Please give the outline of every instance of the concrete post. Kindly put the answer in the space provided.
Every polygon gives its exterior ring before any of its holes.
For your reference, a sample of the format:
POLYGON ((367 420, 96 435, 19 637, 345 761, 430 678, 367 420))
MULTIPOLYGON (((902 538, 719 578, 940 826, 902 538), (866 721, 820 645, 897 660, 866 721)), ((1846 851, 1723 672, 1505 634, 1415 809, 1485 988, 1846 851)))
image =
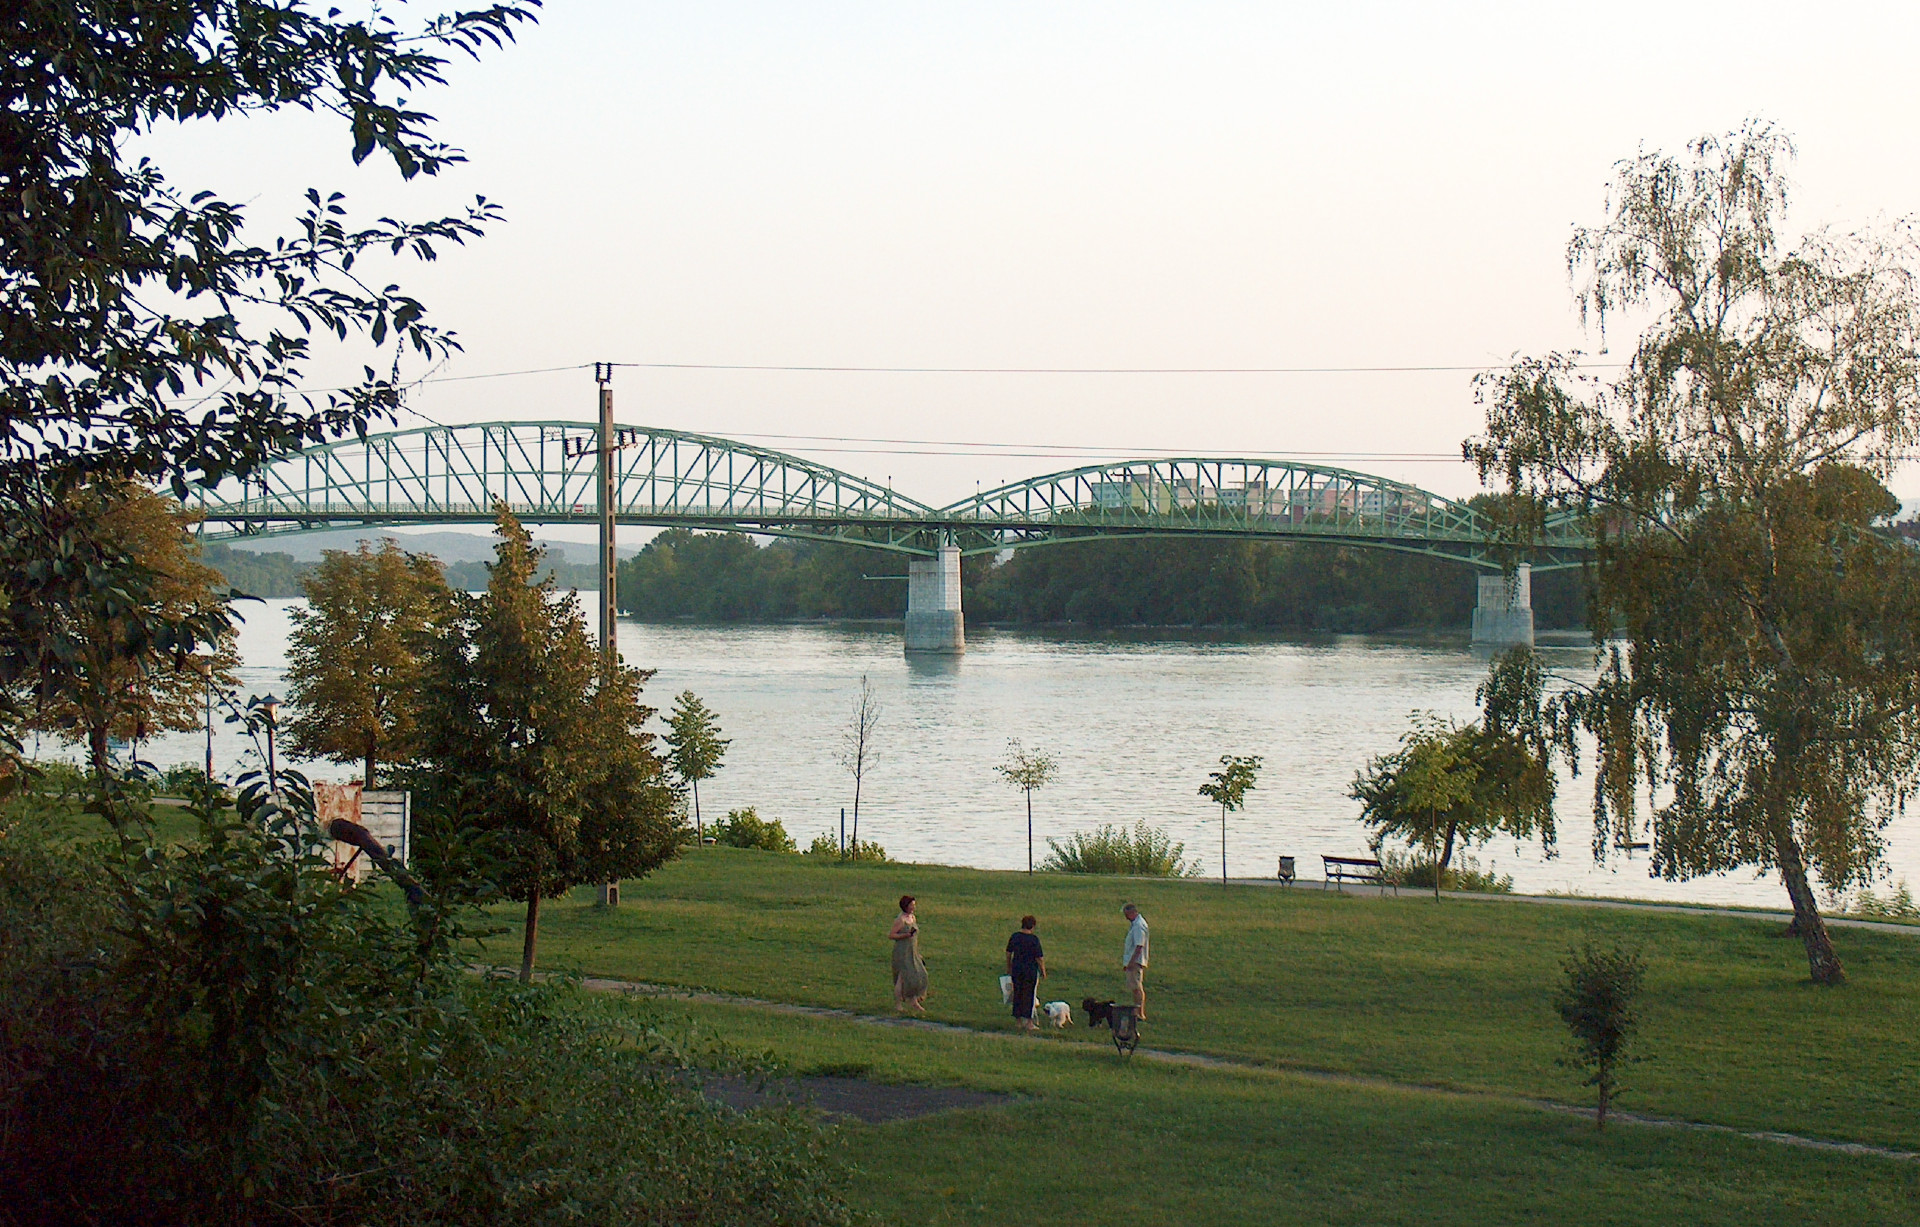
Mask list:
POLYGON ((1472 646, 1498 652, 1517 646, 1533 646, 1535 638, 1530 588, 1531 566, 1522 562, 1511 574, 1481 575, 1478 580, 1478 602, 1472 617, 1472 646))
POLYGON ((905 651, 955 655, 964 653, 965 643, 960 572, 960 551, 952 545, 941 545, 933 558, 911 558, 908 564, 908 605, 905 620, 905 651))

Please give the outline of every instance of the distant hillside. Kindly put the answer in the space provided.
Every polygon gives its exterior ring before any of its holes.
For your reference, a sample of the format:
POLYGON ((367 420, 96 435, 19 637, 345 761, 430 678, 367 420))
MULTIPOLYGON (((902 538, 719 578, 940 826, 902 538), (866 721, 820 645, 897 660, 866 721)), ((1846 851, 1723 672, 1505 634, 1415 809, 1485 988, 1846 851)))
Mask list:
MULTIPOLYGON (((321 553, 316 548, 307 559, 285 551, 259 552, 235 548, 222 541, 207 541, 203 547, 203 559, 224 576, 227 583, 245 595, 267 598, 303 597, 302 580, 318 561, 321 553)), ((441 533, 395 538, 403 548, 419 553, 431 553, 445 564, 448 583, 457 590, 476 591, 487 586, 486 562, 492 559, 490 539, 466 534, 441 533), (483 555, 454 561, 421 544, 423 538, 464 538, 489 546, 483 555)), ((547 571, 561 588, 598 591, 598 570, 592 559, 594 548, 559 542, 586 550, 586 561, 572 561, 549 553, 547 571)), ((327 548, 354 549, 357 538, 327 548)), ((452 544, 465 546, 464 540, 452 544)))
MULTIPOLYGON (((282 553, 303 564, 317 562, 326 550, 354 550, 361 539, 375 542, 389 536, 405 550, 430 554, 447 564, 492 561, 495 537, 486 530, 446 530, 412 533, 376 528, 355 528, 264 538, 255 543, 236 543, 238 550, 282 553)), ((553 561, 592 564, 596 562, 597 548, 593 543, 536 538, 535 542, 548 550, 553 561)), ((651 530, 627 529, 637 540, 616 547, 621 558, 633 556, 640 550, 639 534, 651 530)))

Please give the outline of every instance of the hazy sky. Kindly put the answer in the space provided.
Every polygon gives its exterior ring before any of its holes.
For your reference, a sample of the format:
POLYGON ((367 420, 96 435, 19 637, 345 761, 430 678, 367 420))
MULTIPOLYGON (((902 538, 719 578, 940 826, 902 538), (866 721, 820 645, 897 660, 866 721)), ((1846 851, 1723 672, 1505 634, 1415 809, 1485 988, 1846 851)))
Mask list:
MULTIPOLYGON (((177 178, 249 201, 262 220, 287 213, 299 188, 343 187, 355 207, 420 216, 478 191, 502 203, 510 219, 482 242, 404 277, 466 344, 445 376, 614 362, 966 367, 1470 367, 1552 347, 1598 348, 1571 311, 1563 252, 1572 225, 1597 223, 1612 162, 1760 115, 1798 141, 1796 224, 1855 224, 1920 212, 1915 72, 1920 6, 1848 4, 877 4, 552 2, 517 46, 452 72, 452 88, 416 98, 472 163, 438 182, 401 188, 389 168, 351 170, 338 128, 303 115, 203 126, 150 141, 177 178)), ((1257 375, 973 375, 620 370, 615 401, 622 421, 730 435, 813 456, 937 503, 1021 476, 1149 452, 1303 458, 1314 454, 1460 496, 1477 488, 1462 464, 1383 453, 1456 454, 1479 420, 1468 371, 1257 375), (774 437, 812 436, 1022 445, 982 456, 963 448, 774 437)), ((411 403, 441 422, 593 415, 592 378, 582 371, 429 384, 411 403)), ((1920 494, 1920 473, 1895 484, 1920 494)))

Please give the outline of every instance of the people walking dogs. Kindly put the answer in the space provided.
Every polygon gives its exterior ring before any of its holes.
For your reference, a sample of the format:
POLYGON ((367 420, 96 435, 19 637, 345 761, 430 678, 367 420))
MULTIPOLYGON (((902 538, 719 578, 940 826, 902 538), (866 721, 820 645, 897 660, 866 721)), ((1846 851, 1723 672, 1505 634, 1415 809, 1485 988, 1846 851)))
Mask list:
POLYGON ((1127 903, 1123 909, 1123 915, 1130 924, 1123 945, 1123 965, 1127 988, 1133 999, 1136 1020, 1146 1020, 1146 996, 1144 986, 1144 975, 1149 961, 1149 925, 1135 904, 1127 903))
POLYGON ((1012 1013, 1023 1029, 1030 1033, 1035 1032, 1034 1010, 1037 982, 1047 975, 1042 946, 1035 932, 1037 921, 1035 915, 1022 916, 1020 930, 1009 938, 1006 948, 1006 966, 1012 981, 1012 1013))

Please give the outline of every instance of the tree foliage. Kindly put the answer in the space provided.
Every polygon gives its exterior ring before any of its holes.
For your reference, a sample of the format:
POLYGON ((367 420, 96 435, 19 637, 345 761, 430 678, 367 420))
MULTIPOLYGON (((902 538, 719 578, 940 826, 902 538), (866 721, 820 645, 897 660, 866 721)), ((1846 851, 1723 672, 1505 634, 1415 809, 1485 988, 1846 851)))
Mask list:
MULTIPOLYGON (((1478 591, 1470 571, 1458 563, 1405 553, 1312 543, 1132 538, 1022 549, 1003 560, 963 558, 962 579, 969 620, 980 623, 1240 627, 1299 632, 1365 633, 1407 628, 1458 628, 1468 624, 1478 591)), ((867 578, 901 573, 884 553, 856 546, 778 539, 761 547, 741 533, 699 533, 677 529, 659 534, 638 555, 620 564, 619 597, 622 611, 644 619, 693 618, 706 621, 765 621, 825 617, 898 619, 904 606, 901 587, 867 578)), ((1579 572, 1536 573, 1532 588, 1537 626, 1579 627, 1586 613, 1585 592, 1579 572)), ((1480 496, 1476 504, 1493 511, 1494 496, 1480 496)))
POLYGON ((996 765, 995 770, 1008 785, 1022 791, 1026 802, 1027 826, 1028 873, 1034 872, 1032 794, 1053 780, 1057 772, 1057 761, 1042 749, 1027 750, 1018 739, 1009 739, 1006 759, 996 765))
POLYGON ((355 264, 376 251, 431 261, 441 245, 472 239, 498 211, 482 198, 461 214, 415 224, 387 219, 355 227, 339 195, 309 190, 303 210, 275 240, 255 242, 243 207, 169 181, 157 164, 132 152, 135 139, 157 128, 296 106, 344 119, 355 163, 381 154, 406 178, 434 174, 464 159, 430 133, 431 116, 410 107, 409 96, 442 82, 448 53, 472 56, 512 38, 539 0, 513 0, 404 27, 378 9, 365 18, 295 0, 21 0, 0 31, 0 417, 0 464, 15 478, 53 468, 169 479, 182 496, 190 483, 245 475, 269 456, 365 427, 398 404, 397 369, 317 402, 295 392, 315 333, 364 341, 430 356, 448 353, 454 338, 428 322, 423 305, 394 286, 375 289, 355 264))
POLYGON ((431 640, 425 663, 417 777, 430 813, 443 828, 492 832, 501 857, 496 877, 506 896, 527 903, 522 977, 530 978, 537 944, 539 901, 583 883, 642 876, 674 855, 674 800, 645 724, 654 712, 639 700, 648 673, 622 666, 606 667, 590 636, 577 597, 555 593, 551 581, 534 582, 542 555, 513 515, 502 508, 498 516, 499 541, 487 591, 476 596, 456 594, 441 633, 431 640))
POLYGON ((364 786, 375 788, 377 763, 404 761, 417 737, 425 639, 451 609, 452 595, 438 563, 429 556, 404 552, 388 537, 376 552, 363 540, 354 553, 329 549, 305 581, 306 606, 293 609, 287 673, 293 716, 286 724, 287 749, 302 756, 364 764, 364 786))
POLYGON ((70 487, 61 503, 44 509, 40 523, 60 530, 53 540, 35 536, 11 544, 49 550, 42 558, 12 560, 28 584, 68 576, 65 599, 10 610, 17 652, 31 652, 38 660, 29 673, 18 657, 27 726, 81 744, 99 780, 110 775, 109 738, 138 742, 160 732, 195 729, 203 723, 206 686, 233 686, 237 665, 226 592, 218 575, 198 559, 187 530, 191 520, 174 501, 127 481, 104 480, 70 487))
POLYGON ((1521 841, 1537 837, 1550 855, 1557 836, 1554 808, 1557 787, 1552 768, 1552 742, 1540 714, 1545 678, 1539 659, 1530 649, 1517 648, 1496 658, 1477 693, 1483 718, 1464 726, 1430 717, 1414 720, 1397 750, 1370 760, 1351 783, 1349 795, 1362 803, 1362 822, 1372 830, 1375 849, 1391 838, 1425 850, 1437 898, 1457 846, 1482 843, 1502 833, 1521 841))
POLYGON ((509 1227, 570 1220, 606 1224, 842 1224, 852 1219, 838 1195, 846 1178, 825 1134, 809 1120, 715 1112, 678 1068, 735 1064, 727 1051, 678 1039, 628 1003, 590 1003, 563 987, 475 981, 460 939, 472 935, 470 904, 488 901, 482 881, 433 874, 424 907, 402 911, 385 890, 338 881, 310 834, 297 787, 282 789, 295 814, 269 814, 256 777, 242 793, 238 812, 201 811, 193 837, 165 846, 137 839, 76 843, 25 807, 0 818, 0 1146, 0 1223, 37 1225, 108 1221, 156 1227, 356 1227, 373 1219, 397 1227, 509 1227))
POLYGON ((1602 946, 1590 940, 1571 952, 1562 962, 1563 982, 1556 993, 1555 1006, 1575 1041, 1575 1063, 1588 1073, 1586 1083, 1597 1090, 1596 1128, 1603 1128, 1612 1102, 1619 1090, 1620 1067, 1628 1061, 1628 1046, 1639 1020, 1636 1004, 1645 980, 1646 964, 1639 950, 1621 945, 1602 946))
POLYGON ((1898 506, 1881 483, 1920 436, 1920 312, 1911 234, 1814 232, 1791 244, 1783 232, 1791 144, 1771 127, 1753 122, 1725 138, 1700 138, 1680 157, 1648 152, 1618 165, 1604 226, 1578 231, 1568 253, 1583 311, 1601 325, 1627 311, 1646 322, 1623 372, 1605 383, 1584 375, 1571 355, 1525 360, 1485 383, 1486 434, 1466 449, 1482 470, 1527 499, 1584 510, 1600 543, 1593 574, 1592 625, 1617 634, 1599 653, 1597 683, 1565 692, 1552 706, 1569 754, 1576 729, 1596 738, 1594 855, 1633 841, 1642 794, 1650 796, 1653 871, 1674 880, 1750 866, 1781 873, 1815 981, 1843 979, 1809 878, 1836 892, 1865 878, 1882 854, 1881 832, 1905 800, 1920 765, 1920 555, 1875 527, 1898 506))
POLYGON ((693 797, 696 836, 704 836, 698 797, 699 782, 712 776, 722 764, 730 739, 720 737, 717 717, 690 689, 679 694, 667 719, 668 731, 664 738, 668 751, 668 760, 684 785, 690 788, 693 797))
POLYGON ((1254 789, 1263 760, 1261 756, 1224 755, 1220 760, 1220 770, 1210 773, 1208 782, 1201 785, 1197 791, 1221 807, 1221 843, 1222 851, 1221 874, 1223 885, 1227 880, 1227 815, 1244 807, 1246 793, 1254 789))

